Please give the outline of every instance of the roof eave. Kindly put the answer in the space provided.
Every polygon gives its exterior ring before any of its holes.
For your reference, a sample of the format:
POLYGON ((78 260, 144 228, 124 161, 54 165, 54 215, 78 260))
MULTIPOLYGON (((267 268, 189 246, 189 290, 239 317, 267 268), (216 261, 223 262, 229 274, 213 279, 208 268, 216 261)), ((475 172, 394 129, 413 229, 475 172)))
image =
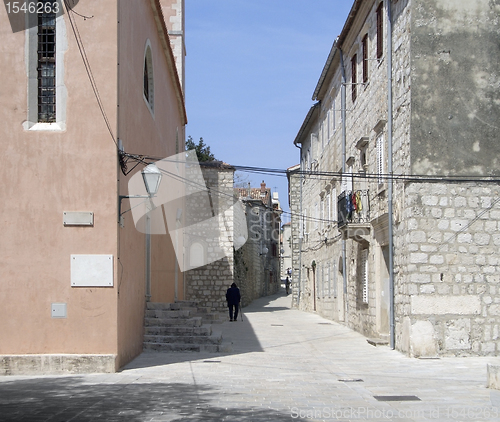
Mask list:
POLYGON ((309 110, 299 131, 294 141, 294 143, 297 147, 297 144, 302 144, 302 140, 305 133, 308 129, 310 126, 312 122, 311 121, 315 112, 319 110, 320 103, 319 101, 313 105, 309 110))

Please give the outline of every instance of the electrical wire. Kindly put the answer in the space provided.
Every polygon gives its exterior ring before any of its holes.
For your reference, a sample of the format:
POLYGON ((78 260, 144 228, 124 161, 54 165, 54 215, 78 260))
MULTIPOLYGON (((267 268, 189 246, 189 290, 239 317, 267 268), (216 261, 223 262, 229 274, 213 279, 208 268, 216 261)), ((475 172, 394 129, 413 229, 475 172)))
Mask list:
MULTIPOLYGON (((427 183, 473 183, 478 182, 485 183, 500 184, 500 178, 496 176, 480 176, 468 175, 460 176, 434 175, 432 176, 420 174, 407 175, 403 174, 392 174, 382 173, 384 174, 361 172, 363 173, 343 173, 339 171, 335 172, 302 170, 290 171, 283 169, 225 164, 233 168, 237 171, 275 176, 308 176, 309 178, 330 180, 333 178, 352 177, 354 179, 368 180, 387 181, 391 180, 402 182, 427 183)), ((124 153, 125 156, 132 158, 140 157, 144 160, 154 161, 179 162, 173 159, 135 154, 124 153)), ((200 167, 215 167, 221 164, 219 162, 199 162, 200 167)))
MULTIPOLYGON (((452 177, 442 176, 438 179, 434 177, 428 179, 426 175, 412 176, 414 182, 426 183, 429 180, 440 180, 442 183, 447 181, 451 183, 464 182, 481 182, 500 183, 500 179, 484 179, 483 177, 467 176, 467 179, 452 177)), ((126 153, 121 153, 129 160, 134 160, 146 166, 156 161, 175 162, 183 165, 182 161, 166 158, 153 157, 126 153)), ((337 224, 337 220, 326 219, 314 217, 288 211, 280 210, 281 214, 287 215, 291 218, 298 218, 304 222, 315 222, 327 224, 337 224)), ((279 169, 273 169, 245 166, 241 166, 227 165, 236 169, 240 169, 251 170, 258 173, 267 172, 263 174, 287 173, 287 170, 279 169)), ((167 171, 160 169, 164 174, 203 190, 209 190, 206 186, 167 171)), ((220 166, 220 162, 199 162, 200 167, 213 168, 220 166)), ((210 187, 210 192, 219 195, 225 196, 234 199, 235 196, 210 187)), ((327 174, 330 180, 332 176, 342 177, 342 174, 338 172, 327 173, 323 172, 323 175, 327 174)), ((305 171, 307 172, 298 172, 294 174, 308 175, 317 174, 305 171)), ((402 180, 407 181, 406 177, 395 176, 395 180, 402 180)), ((274 211, 274 209, 264 204, 264 207, 270 211, 274 211)), ((378 179, 381 175, 367 175, 378 179)), ((358 175, 354 176, 363 177, 367 174, 358 175)), ((388 179, 390 175, 385 175, 388 179)))
POLYGON ((107 128, 116 147, 118 148, 118 145, 114 135, 108 118, 105 111, 104 107, 92 70, 90 63, 88 59, 84 45, 76 23, 70 14, 74 13, 76 14, 68 4, 68 0, 63 0, 67 11, 68 19, 71 25, 73 33, 75 37, 78 48, 84 64, 85 69, 89 79, 90 83, 98 104, 100 110, 107 128))

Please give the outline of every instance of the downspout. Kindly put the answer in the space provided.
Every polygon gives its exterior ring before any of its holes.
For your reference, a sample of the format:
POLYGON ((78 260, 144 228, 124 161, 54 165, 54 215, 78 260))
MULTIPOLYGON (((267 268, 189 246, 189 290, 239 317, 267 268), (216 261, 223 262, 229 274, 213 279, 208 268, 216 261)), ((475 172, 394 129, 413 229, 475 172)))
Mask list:
POLYGON ((302 221, 303 215, 303 176, 304 178, 303 170, 302 147, 295 145, 300 151, 300 186, 299 193, 300 191, 299 208, 299 260, 298 279, 297 302, 297 309, 299 309, 300 301, 301 287, 302 277, 301 279, 302 269, 302 253, 303 231, 303 225, 302 221))
POLYGON ((390 317, 390 347, 395 350, 395 338, 394 285, 394 256, 393 233, 393 166, 392 159, 393 151, 392 146, 393 142, 392 138, 393 130, 393 116, 392 93, 392 22, 391 1, 387 0, 386 4, 387 10, 387 61, 388 83, 387 87, 388 93, 388 171, 389 178, 388 183, 388 219, 389 255, 389 283, 390 317))
MULTIPOLYGON (((344 177, 346 170, 346 79, 343 53, 342 49, 339 47, 341 70, 341 109, 342 131, 342 177, 344 177)), ((343 285, 344 307, 344 320, 348 323, 348 309, 347 286, 347 255, 346 246, 347 242, 344 238, 342 241, 342 265, 343 285)))

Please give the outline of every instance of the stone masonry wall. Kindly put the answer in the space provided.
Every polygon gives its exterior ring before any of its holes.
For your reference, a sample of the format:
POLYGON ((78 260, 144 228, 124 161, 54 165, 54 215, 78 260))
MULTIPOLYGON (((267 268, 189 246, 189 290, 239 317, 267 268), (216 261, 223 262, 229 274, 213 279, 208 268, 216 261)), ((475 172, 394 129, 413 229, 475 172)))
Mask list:
POLYGON ((200 306, 208 307, 215 311, 225 311, 227 307, 224 294, 234 280, 233 258, 233 217, 232 213, 233 197, 233 168, 206 168, 202 168, 203 176, 210 193, 210 198, 204 193, 187 196, 187 212, 186 225, 193 227, 192 223, 196 223, 196 229, 190 229, 186 241, 187 260, 191 260, 190 249, 195 243, 204 247, 204 257, 206 265, 188 270, 185 274, 186 296, 187 300, 196 300, 200 306), (229 237, 222 236, 214 239, 216 235, 210 225, 209 218, 217 218, 220 227, 224 227, 226 233, 230 233, 229 237), (226 256, 213 262, 213 254, 221 251, 217 249, 222 248, 226 256))
POLYGON ((497 355, 500 350, 500 258, 498 254, 500 243, 500 186, 492 184, 464 183, 456 184, 413 184, 406 185, 404 213, 404 236, 399 236, 395 245, 398 266, 396 270, 396 331, 398 348, 414 356, 455 355, 497 355), (408 253, 402 256, 397 252, 404 249, 402 243, 407 243, 408 253))

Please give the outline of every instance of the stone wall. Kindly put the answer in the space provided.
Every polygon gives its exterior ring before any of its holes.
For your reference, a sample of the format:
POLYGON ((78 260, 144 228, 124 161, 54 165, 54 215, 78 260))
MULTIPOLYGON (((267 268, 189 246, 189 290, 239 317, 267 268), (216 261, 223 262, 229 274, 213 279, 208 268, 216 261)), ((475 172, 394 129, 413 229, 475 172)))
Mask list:
POLYGON ((399 347, 414 356, 453 355, 496 355, 499 351, 500 341, 500 260, 498 253, 500 242, 500 215, 499 186, 495 184, 462 183, 458 184, 411 184, 405 187, 404 224, 395 245, 397 259, 396 310, 396 329, 399 347), (407 253, 399 254, 400 249, 407 253))
MULTIPOLYGON (((205 192, 189 195, 186 200, 186 226, 191 228, 185 238, 187 260, 193 259, 190 254, 194 244, 203 249, 205 265, 190 269, 185 273, 186 295, 187 300, 196 300, 200 306, 208 307, 215 311, 225 311, 227 307, 225 297, 225 293, 234 280, 233 255, 233 202, 233 179, 234 169, 223 165, 218 167, 202 167, 202 171, 209 193, 208 197, 205 192), (214 218, 221 229, 217 234, 213 229, 214 218), (220 259, 216 259, 221 253, 221 249, 225 256, 220 259)), ((192 261, 193 265, 199 263, 192 261)))
MULTIPOLYGON (((497 85, 498 61, 490 60, 481 76, 469 84, 459 84, 478 72, 470 72, 489 55, 498 53, 491 45, 492 34, 498 38, 491 25, 496 5, 478 2, 477 7, 465 2, 447 2, 432 0, 402 0, 386 2, 392 9, 392 134, 388 122, 388 60, 386 39, 382 57, 376 58, 376 11, 380 1, 363 1, 355 21, 348 23, 349 33, 340 36, 346 78, 345 128, 345 156, 342 149, 341 93, 342 89, 340 50, 330 56, 320 81, 326 85, 316 89, 318 104, 311 109, 295 141, 301 148, 301 165, 306 174, 289 173, 290 205, 292 216, 293 306, 339 321, 370 337, 388 338, 389 332, 389 220, 393 220, 396 348, 413 356, 458 355, 496 355, 499 347, 500 263, 498 257, 500 212, 497 205, 498 185, 488 183, 404 180, 406 176, 464 174, 493 175, 498 173, 498 131, 493 133, 492 119, 498 120, 498 101, 492 87, 497 85), (357 229, 354 223, 340 234, 332 217, 326 218, 321 206, 329 196, 350 189, 368 191, 370 217, 361 236, 350 235, 357 229), (352 58, 361 56, 362 40, 368 35, 368 81, 356 86, 357 97, 352 99, 352 58), (459 40, 467 38, 480 31, 472 46, 483 40, 476 64, 466 42, 461 49, 455 46, 459 40), (388 141, 392 143, 393 184, 393 215, 389 216, 388 141), (464 19, 485 24, 466 28, 457 23, 464 19), (379 166, 379 138, 382 142, 382 170, 379 166), (341 264, 344 244, 346 253, 345 270, 341 264), (306 224, 302 237, 300 217, 301 213, 306 224), (473 100, 456 104, 460 96, 473 100), (367 259, 366 268, 361 264, 365 255, 367 259)), ((384 38, 387 33, 387 16, 384 10, 384 38)), ((362 74, 358 60, 358 82, 362 74)))
POLYGON ((274 258, 272 255, 272 241, 271 237, 272 225, 269 223, 273 220, 272 215, 274 213, 259 200, 246 200, 244 202, 247 226, 248 228, 248 239, 241 249, 235 252, 235 280, 240 289, 242 297, 242 305, 246 306, 254 300, 258 298, 276 293, 280 289, 279 276, 279 257, 274 258), (273 271, 273 280, 271 281, 269 275, 270 271, 273 271), (264 248, 267 248, 268 252, 263 254, 264 248))

